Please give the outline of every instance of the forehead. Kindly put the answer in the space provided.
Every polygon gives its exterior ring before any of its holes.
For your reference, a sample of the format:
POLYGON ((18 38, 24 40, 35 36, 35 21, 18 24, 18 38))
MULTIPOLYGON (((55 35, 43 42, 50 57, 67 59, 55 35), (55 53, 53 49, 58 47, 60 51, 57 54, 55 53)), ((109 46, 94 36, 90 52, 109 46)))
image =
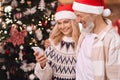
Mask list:
POLYGON ((73 12, 77 15, 84 16, 89 14, 87 13, 86 13, 74 10, 76 11, 73 12))
POLYGON ((59 19, 61 20, 57 20, 57 22, 69 21, 71 20, 69 19, 59 19))

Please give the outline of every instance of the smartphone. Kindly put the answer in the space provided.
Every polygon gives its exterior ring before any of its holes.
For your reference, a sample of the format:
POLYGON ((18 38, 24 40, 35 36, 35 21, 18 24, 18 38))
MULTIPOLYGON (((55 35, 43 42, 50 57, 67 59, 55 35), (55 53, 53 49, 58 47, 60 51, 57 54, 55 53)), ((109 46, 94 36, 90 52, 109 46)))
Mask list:
POLYGON ((42 53, 43 55, 44 51, 42 48, 37 47, 33 47, 31 48, 35 51, 38 51, 40 55, 42 53))

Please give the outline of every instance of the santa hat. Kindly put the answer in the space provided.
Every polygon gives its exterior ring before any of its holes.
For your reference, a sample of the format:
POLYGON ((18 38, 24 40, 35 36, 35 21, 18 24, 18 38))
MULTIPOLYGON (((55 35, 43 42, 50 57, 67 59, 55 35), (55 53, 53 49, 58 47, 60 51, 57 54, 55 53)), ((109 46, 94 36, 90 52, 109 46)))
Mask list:
POLYGON ((55 18, 56 21, 60 19, 76 19, 76 14, 75 16, 74 12, 72 8, 72 4, 66 4, 64 5, 60 5, 58 6, 56 11, 55 18))
POLYGON ((76 10, 82 12, 96 14, 101 14, 105 17, 109 16, 111 13, 111 12, 108 8, 107 10, 104 2, 104 0, 75 0, 73 3, 73 10, 76 10))

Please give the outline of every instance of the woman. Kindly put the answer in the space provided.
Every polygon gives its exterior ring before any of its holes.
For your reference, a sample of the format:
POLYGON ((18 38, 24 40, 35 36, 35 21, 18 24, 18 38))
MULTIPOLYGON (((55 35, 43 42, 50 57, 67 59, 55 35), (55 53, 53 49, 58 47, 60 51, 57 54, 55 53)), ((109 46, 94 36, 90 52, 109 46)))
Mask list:
POLYGON ((51 45, 45 50, 45 54, 40 54, 37 52, 34 53, 35 57, 36 57, 37 63, 35 69, 35 73, 37 77, 41 80, 75 80, 75 69, 76 59, 76 55, 75 51, 78 40, 80 33, 79 28, 76 22, 75 21, 76 16, 75 15, 72 9, 72 5, 70 4, 66 5, 59 5, 57 9, 57 11, 55 15, 56 24, 52 31, 50 35, 50 41, 51 45))

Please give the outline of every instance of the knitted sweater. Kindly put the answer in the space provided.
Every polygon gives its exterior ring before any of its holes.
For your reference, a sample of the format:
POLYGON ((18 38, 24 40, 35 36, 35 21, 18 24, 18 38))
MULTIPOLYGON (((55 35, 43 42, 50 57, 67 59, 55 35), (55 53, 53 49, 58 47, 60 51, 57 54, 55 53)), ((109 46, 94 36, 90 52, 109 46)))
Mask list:
POLYGON ((36 64, 35 71, 36 76, 41 80, 75 80, 75 69, 76 59, 75 48, 74 44, 75 46, 73 39, 70 37, 63 37, 63 39, 56 47, 51 41, 51 46, 47 48, 45 52, 48 59, 48 63, 47 61, 46 65, 44 69, 41 69, 40 64, 38 63, 36 64))

